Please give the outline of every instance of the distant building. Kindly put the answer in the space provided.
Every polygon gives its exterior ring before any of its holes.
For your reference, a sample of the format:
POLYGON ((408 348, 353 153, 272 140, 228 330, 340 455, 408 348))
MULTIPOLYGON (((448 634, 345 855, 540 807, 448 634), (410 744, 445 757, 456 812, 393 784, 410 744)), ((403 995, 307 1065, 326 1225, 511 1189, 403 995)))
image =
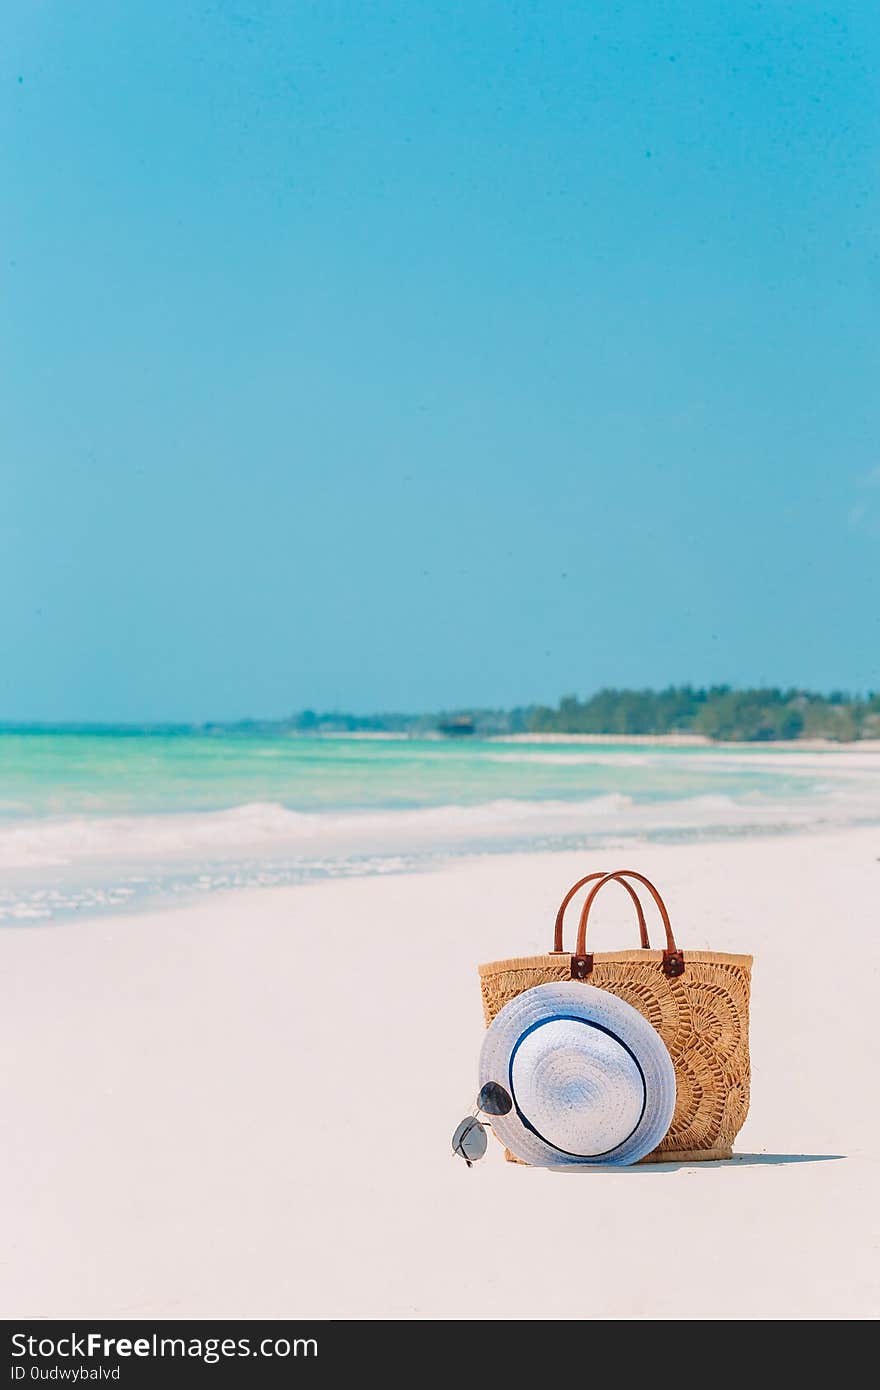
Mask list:
POLYGON ((437 724, 437 731, 445 736, 456 737, 473 735, 475 731, 474 719, 470 716, 463 715, 453 717, 437 724))

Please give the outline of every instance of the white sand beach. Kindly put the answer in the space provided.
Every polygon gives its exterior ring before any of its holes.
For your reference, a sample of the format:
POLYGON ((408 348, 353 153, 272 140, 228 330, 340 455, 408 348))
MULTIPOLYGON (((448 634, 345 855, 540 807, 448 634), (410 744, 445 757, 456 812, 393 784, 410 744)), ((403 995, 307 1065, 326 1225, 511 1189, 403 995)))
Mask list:
MULTIPOLYGON (((627 847, 618 857, 654 878, 667 898, 681 946, 753 953, 752 1106, 734 1162, 549 1173, 504 1163, 499 1145, 471 1172, 450 1154, 450 1132, 472 1103, 482 1025, 477 962, 549 949, 554 909, 569 883, 592 868, 615 868, 618 855, 541 854, 460 861, 447 870, 224 895, 167 912, 3 929, 0 943, 6 1005, 0 1022, 0 1113, 3 1117, 0 1313, 7 1317, 193 1317, 839 1319, 874 1317, 880 1309, 876 999, 880 985, 880 832, 877 828, 678 846, 627 847)), ((624 894, 609 893, 598 922, 597 949, 631 944, 624 894)))

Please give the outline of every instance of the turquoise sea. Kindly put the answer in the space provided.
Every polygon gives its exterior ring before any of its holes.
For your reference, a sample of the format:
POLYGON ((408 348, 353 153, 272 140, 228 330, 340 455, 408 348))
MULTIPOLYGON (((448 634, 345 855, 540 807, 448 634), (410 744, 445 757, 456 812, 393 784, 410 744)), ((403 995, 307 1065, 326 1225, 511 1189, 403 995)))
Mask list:
POLYGON ((736 748, 645 744, 278 736, 232 733, 168 734, 125 732, 0 734, 0 922, 24 924, 149 904, 238 887, 292 883, 325 876, 389 873, 429 866, 460 855, 621 846, 637 840, 671 840, 777 833, 812 827, 880 821, 880 754, 870 751, 809 751, 789 746, 736 748))

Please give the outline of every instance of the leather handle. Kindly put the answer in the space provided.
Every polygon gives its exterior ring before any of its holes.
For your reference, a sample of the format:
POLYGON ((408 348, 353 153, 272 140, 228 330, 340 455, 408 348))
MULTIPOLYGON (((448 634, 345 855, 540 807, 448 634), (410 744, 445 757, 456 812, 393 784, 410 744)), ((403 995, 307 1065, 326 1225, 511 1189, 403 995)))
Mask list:
MULTIPOLYGON (((589 874, 577 881, 567 892, 561 903, 556 916, 554 934, 554 953, 563 953, 563 925, 565 912, 573 897, 585 884, 598 879, 605 879, 616 875, 606 875, 603 870, 589 874)), ((618 882, 627 890, 635 906, 638 918, 642 948, 649 948, 649 940, 646 922, 641 902, 635 889, 623 878, 618 878, 618 882)))
MULTIPOLYGON (((664 927, 666 938, 666 948, 663 954, 663 972, 672 979, 684 973, 684 954, 677 949, 667 908, 658 890, 644 875, 632 870, 617 870, 602 877, 591 890, 583 906, 580 917, 575 955, 572 960, 572 976, 583 980, 592 970, 592 955, 586 952, 586 932, 592 904, 600 890, 611 880, 623 882, 630 878, 635 879, 647 888, 657 905, 664 927)), ((639 915, 640 927, 644 920, 641 910, 639 915)))

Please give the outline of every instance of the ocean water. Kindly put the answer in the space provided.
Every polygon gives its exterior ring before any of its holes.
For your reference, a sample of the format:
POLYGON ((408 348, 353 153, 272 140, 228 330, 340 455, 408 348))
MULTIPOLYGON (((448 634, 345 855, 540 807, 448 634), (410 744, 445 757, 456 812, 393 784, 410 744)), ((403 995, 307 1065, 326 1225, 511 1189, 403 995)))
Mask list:
POLYGON ((636 841, 782 833, 813 827, 880 822, 880 754, 869 751, 806 751, 791 747, 751 748, 454 740, 270 737, 245 734, 165 735, 130 732, 0 734, 0 924, 16 925, 151 905, 220 890, 306 881, 319 877, 390 873, 429 866, 456 856, 532 850, 621 848, 636 841))

